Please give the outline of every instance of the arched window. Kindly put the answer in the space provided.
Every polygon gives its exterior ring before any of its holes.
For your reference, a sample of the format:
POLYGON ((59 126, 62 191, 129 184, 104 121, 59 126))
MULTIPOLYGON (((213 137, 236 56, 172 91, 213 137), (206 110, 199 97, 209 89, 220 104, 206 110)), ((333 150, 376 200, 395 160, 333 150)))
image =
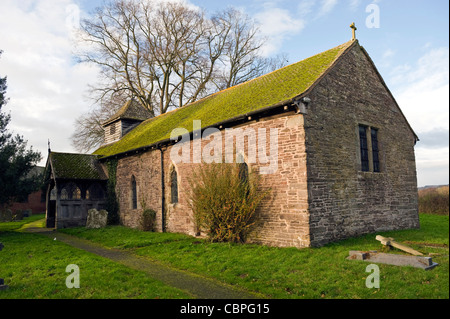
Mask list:
POLYGON ((56 200, 57 198, 57 192, 56 187, 53 187, 50 193, 50 198, 48 199, 52 200, 56 200))
POLYGON ((81 198, 81 191, 80 189, 75 183, 71 182, 67 184, 62 188, 61 193, 60 199, 63 200, 80 200, 81 198))
POLYGON ((131 184, 132 200, 132 209, 137 209, 137 189, 136 180, 134 176, 132 176, 131 184))
POLYGON ((246 162, 245 164, 245 160, 243 155, 242 154, 238 154, 237 158, 237 162, 239 166, 239 178, 241 181, 241 182, 246 184, 248 181, 248 173, 249 175, 248 166, 246 162))
POLYGON ((174 204, 178 203, 178 186, 177 173, 174 167, 171 172, 170 179, 171 197, 171 203, 174 204))
POLYGON ((81 192, 80 188, 77 187, 73 190, 72 195, 72 199, 79 200, 81 199, 81 192))
POLYGON ((60 199, 63 200, 68 200, 69 198, 67 190, 64 187, 61 191, 60 199))

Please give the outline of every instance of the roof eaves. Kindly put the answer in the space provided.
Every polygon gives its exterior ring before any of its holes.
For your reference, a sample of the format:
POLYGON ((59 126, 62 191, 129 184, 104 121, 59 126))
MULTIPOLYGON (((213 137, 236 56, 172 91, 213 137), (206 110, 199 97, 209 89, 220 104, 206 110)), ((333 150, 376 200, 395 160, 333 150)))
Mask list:
MULTIPOLYGON (((304 93, 295 97, 275 104, 270 106, 243 114, 208 126, 201 128, 201 132, 209 128, 216 128, 221 129, 226 128, 230 128, 241 123, 246 120, 251 121, 255 116, 262 115, 258 118, 263 118, 266 113, 270 116, 275 115, 268 112, 275 110, 279 108, 281 110, 278 113, 290 111, 294 111, 298 112, 297 107, 293 105, 295 101, 300 99, 306 95, 304 93), (283 108, 286 106, 290 107, 287 109, 283 108)), ((181 135, 175 139, 169 138, 158 141, 151 144, 110 155, 104 156, 99 155, 99 161, 103 161, 114 158, 118 158, 147 151, 151 149, 160 149, 160 148, 176 142, 180 139, 181 135)), ((190 137, 193 138, 194 131, 189 133, 190 137)))

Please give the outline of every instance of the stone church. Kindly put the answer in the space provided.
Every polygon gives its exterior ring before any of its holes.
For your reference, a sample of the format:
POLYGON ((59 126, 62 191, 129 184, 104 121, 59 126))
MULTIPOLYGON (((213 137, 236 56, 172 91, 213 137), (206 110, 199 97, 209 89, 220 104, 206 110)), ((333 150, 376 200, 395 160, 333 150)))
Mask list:
POLYGON ((105 143, 91 155, 50 153, 48 163, 47 219, 52 227, 67 227, 84 224, 87 207, 103 207, 108 176, 107 163, 114 161, 117 165, 114 176, 121 225, 138 228, 144 206, 156 211, 156 230, 196 235, 197 231, 188 202, 187 191, 192 170, 199 163, 192 160, 187 162, 174 161, 172 149, 183 144, 190 152, 191 160, 208 142, 208 138, 198 138, 209 129, 215 129, 215 137, 226 139, 226 131, 234 128, 235 135, 231 142, 245 141, 240 156, 251 171, 259 173, 271 163, 275 169, 261 176, 263 186, 272 189, 257 210, 258 224, 248 241, 268 245, 301 247, 320 246, 329 242, 373 232, 419 227, 417 182, 414 147, 418 139, 366 51, 355 38, 346 43, 252 80, 211 95, 176 110, 151 118, 138 102, 129 101, 111 119, 104 123, 105 143), (258 150, 264 149, 267 161, 251 154, 249 131, 258 132, 258 141, 264 137, 265 144, 258 146, 258 150), (175 131, 188 133, 189 139, 183 140, 175 131), (273 141, 277 142, 275 150, 270 149, 273 141), (277 133, 274 140, 268 131, 277 133))

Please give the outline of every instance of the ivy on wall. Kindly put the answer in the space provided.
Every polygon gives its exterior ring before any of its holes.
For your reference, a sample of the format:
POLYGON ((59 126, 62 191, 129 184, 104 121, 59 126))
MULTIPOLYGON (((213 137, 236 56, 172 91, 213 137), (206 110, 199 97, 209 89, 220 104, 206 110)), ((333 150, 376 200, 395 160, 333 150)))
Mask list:
POLYGON ((106 164, 107 169, 109 178, 107 184, 107 192, 106 209, 108 212, 108 224, 112 225, 116 225, 120 223, 119 210, 119 205, 117 200, 116 189, 116 180, 117 182, 116 175, 118 162, 117 158, 112 160, 109 160, 106 164))

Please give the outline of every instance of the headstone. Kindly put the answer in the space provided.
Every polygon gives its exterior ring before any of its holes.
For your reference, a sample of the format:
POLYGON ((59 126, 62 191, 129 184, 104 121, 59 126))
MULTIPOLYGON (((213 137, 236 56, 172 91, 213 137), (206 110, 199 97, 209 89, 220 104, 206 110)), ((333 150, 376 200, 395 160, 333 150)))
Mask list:
POLYGON ((0 210, 0 222, 8 222, 12 221, 12 216, 13 218, 12 211, 9 209, 5 209, 4 211, 0 210))
POLYGON ((32 210, 30 209, 26 209, 22 211, 23 218, 24 217, 30 217, 32 214, 32 210))
POLYGON ((23 219, 23 211, 21 210, 16 210, 15 214, 13 214, 13 219, 14 221, 18 221, 23 219))
POLYGON ((101 228, 106 226, 107 224, 107 219, 108 213, 106 210, 102 210, 98 211, 97 209, 90 209, 88 212, 87 220, 86 224, 86 228, 101 228))

